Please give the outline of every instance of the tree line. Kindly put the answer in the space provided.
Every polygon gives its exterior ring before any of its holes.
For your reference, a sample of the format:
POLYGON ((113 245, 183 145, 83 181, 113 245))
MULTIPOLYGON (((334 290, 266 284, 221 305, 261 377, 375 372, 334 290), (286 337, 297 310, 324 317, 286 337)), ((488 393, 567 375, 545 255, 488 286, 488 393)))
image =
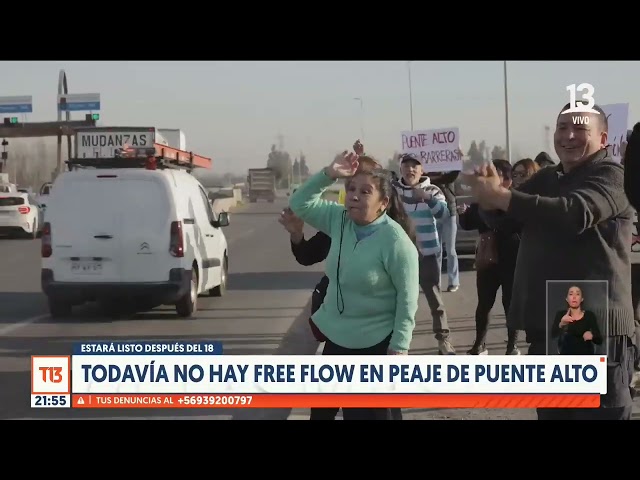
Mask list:
POLYGON ((289 153, 283 149, 278 149, 274 143, 271 147, 267 160, 267 168, 271 168, 275 171, 277 184, 277 188, 288 188, 290 184, 301 184, 310 174, 309 168, 306 162, 306 158, 303 152, 300 152, 298 157, 292 161, 289 153))
MULTIPOLYGON (((266 164, 267 168, 271 168, 275 171, 278 188, 286 188, 291 184, 297 184, 301 183, 309 176, 310 172, 304 153, 300 151, 299 155, 292 160, 291 155, 283 148, 278 148, 274 143, 268 155, 266 164)), ((506 159, 507 154, 504 147, 497 145, 491 147, 484 141, 477 142, 473 140, 466 154, 469 159, 475 163, 497 159, 506 159)), ((399 173, 399 159, 401 155, 399 152, 395 152, 392 158, 388 159, 387 164, 387 169, 399 173)))
MULTIPOLYGON (((0 172, 9 174, 9 181, 16 184, 21 188, 32 188, 36 193, 43 184, 52 180, 57 161, 57 140, 53 138, 45 138, 41 139, 10 139, 7 148, 8 158, 6 162, 0 161, 0 172)), ((62 148, 63 162, 67 159, 66 140, 62 148)))

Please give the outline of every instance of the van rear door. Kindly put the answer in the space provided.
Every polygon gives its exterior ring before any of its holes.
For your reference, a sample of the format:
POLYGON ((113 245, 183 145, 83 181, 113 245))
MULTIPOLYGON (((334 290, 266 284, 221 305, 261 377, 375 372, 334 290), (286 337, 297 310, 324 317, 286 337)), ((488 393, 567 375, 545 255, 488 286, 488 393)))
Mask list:
MULTIPOLYGON (((166 202, 160 201, 168 196, 157 178, 135 175, 130 178, 117 173, 97 171, 95 175, 85 175, 66 179, 52 196, 47 215, 51 227, 55 280, 71 282, 126 282, 137 281, 149 273, 143 273, 148 266, 152 269, 151 273, 161 267, 153 266, 153 255, 134 255, 142 249, 141 243, 146 242, 153 253, 163 243, 168 256, 169 231, 168 210, 162 210, 163 215, 158 214, 157 208, 166 208, 166 202), (131 277, 131 272, 138 273, 131 277)), ((168 274, 165 267, 165 281, 168 274)))
POLYGON ((169 251, 170 245, 171 222, 174 210, 168 188, 157 175, 149 175, 146 179, 127 180, 126 194, 123 198, 127 204, 122 211, 121 222, 122 234, 122 282, 146 283, 161 282, 169 281, 169 271, 179 259, 172 257, 169 251))

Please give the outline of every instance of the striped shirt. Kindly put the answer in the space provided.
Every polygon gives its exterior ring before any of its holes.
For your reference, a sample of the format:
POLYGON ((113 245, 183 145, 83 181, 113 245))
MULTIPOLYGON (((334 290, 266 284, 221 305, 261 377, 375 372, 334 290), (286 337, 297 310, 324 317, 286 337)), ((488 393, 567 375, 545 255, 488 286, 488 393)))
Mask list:
POLYGON ((400 184, 395 184, 404 206, 405 210, 414 223, 416 233, 418 248, 423 256, 436 255, 440 249, 440 244, 436 224, 436 220, 441 220, 450 216, 445 196, 438 186, 432 185, 428 177, 423 177, 420 183, 414 187, 405 186, 403 179, 400 184), (431 197, 426 203, 414 198, 413 191, 414 188, 419 188, 427 192, 431 197))

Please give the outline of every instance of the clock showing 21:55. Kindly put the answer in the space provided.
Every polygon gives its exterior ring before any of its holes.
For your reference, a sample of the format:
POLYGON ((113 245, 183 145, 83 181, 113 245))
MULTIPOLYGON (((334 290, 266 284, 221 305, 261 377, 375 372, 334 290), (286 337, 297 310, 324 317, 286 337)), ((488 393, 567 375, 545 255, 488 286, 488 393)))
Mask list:
POLYGON ((71 404, 70 399, 70 395, 57 395, 35 394, 31 394, 31 408, 70 408, 71 404))

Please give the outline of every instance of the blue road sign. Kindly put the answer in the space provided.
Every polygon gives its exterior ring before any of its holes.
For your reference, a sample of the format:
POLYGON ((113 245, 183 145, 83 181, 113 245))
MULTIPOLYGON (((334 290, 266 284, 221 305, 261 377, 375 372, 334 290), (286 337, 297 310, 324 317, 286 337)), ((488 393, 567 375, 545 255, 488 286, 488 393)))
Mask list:
POLYGON ((21 104, 19 105, 0 105, 0 113, 33 113, 32 104, 21 104))
POLYGON ((77 102, 75 103, 62 103, 58 105, 60 111, 100 111, 100 102, 77 102))
POLYGON ((0 113, 32 113, 32 96, 9 96, 7 97, 0 97, 0 113))

